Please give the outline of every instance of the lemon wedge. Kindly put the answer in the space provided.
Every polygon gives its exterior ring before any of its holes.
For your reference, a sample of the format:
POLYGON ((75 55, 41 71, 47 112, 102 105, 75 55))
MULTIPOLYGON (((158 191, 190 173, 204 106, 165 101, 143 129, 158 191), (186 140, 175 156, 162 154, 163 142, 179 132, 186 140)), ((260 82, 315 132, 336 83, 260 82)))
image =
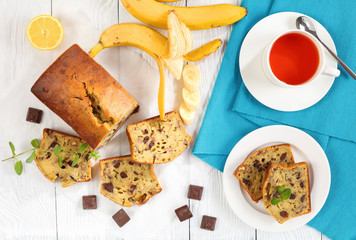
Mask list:
POLYGON ((33 47, 40 50, 50 50, 54 49, 59 46, 63 38, 64 34, 64 30, 62 25, 57 18, 50 15, 41 15, 32 19, 29 23, 26 30, 26 35, 28 40, 33 47))

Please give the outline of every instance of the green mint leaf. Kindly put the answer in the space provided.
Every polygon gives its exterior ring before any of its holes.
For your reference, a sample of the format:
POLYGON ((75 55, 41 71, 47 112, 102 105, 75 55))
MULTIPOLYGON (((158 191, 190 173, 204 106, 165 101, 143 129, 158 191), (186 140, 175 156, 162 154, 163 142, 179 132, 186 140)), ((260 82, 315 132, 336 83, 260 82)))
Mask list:
POLYGON ((80 146, 79 153, 83 153, 88 146, 88 144, 86 143, 84 143, 80 146))
POLYGON ((31 145, 35 148, 39 148, 40 144, 38 139, 34 139, 31 141, 31 145))
POLYGON ((291 194, 291 189, 287 188, 281 195, 282 200, 285 200, 290 198, 291 194))
POLYGON ((284 192, 285 186, 285 185, 281 186, 278 186, 277 189, 278 193, 282 194, 284 192))
POLYGON ((54 155, 57 156, 58 156, 58 155, 61 151, 62 150, 61 146, 57 145, 54 149, 54 155))
POLYGON ((274 205, 276 205, 281 202, 281 198, 275 198, 271 200, 271 204, 274 205))
POLYGON ((60 154, 58 160, 58 165, 61 169, 63 165, 62 159, 62 157, 60 154))
POLYGON ((26 159, 26 163, 31 163, 34 159, 36 155, 36 151, 35 151, 26 159))
POLYGON ((14 166, 15 171, 17 175, 21 175, 23 170, 23 168, 22 161, 17 161, 14 166))
POLYGON ((71 166, 73 167, 77 165, 78 164, 79 156, 80 155, 76 155, 76 156, 71 166))
POLYGON ((9 145, 11 149, 13 155, 17 155, 15 153, 15 148, 12 142, 9 142, 9 145))

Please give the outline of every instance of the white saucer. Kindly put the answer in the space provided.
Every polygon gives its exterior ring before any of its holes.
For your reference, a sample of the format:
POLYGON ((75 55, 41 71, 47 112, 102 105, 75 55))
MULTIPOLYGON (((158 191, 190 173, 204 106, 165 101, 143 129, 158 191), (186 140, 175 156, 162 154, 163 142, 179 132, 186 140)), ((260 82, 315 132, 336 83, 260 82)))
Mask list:
POLYGON ((280 232, 292 230, 305 224, 315 217, 325 203, 329 192, 331 181, 331 176, 329 162, 323 150, 317 142, 310 136, 304 132, 296 128, 282 125, 274 125, 260 128, 248 134, 244 137, 234 146, 227 159, 224 170, 223 177, 223 187, 226 198, 233 212, 243 221, 249 225, 260 230, 272 232, 280 232), (307 162, 309 166, 310 188, 311 212, 291 219, 280 225, 266 210, 261 200, 257 203, 253 202, 247 192, 233 174, 237 167, 253 152, 261 148, 282 143, 289 143, 291 147, 295 162, 307 162))
MULTIPOLYGON (((285 111, 298 111, 312 106, 324 97, 331 87, 334 81, 335 77, 331 76, 323 75, 314 83, 305 87, 295 88, 286 88, 280 87, 270 81, 265 74, 262 67, 261 60, 263 51, 266 45, 272 41, 277 35, 287 30, 296 29, 295 20, 300 16, 305 14, 290 12, 282 12, 268 16, 257 23, 247 34, 242 44, 239 59, 239 65, 242 78, 245 85, 249 92, 260 102, 266 106, 276 110, 285 111)), ((336 49, 333 40, 325 28, 319 23, 313 19, 318 35, 328 47, 336 53, 336 49)), ((325 60, 326 66, 337 67, 337 62, 329 53, 325 53, 325 60)))

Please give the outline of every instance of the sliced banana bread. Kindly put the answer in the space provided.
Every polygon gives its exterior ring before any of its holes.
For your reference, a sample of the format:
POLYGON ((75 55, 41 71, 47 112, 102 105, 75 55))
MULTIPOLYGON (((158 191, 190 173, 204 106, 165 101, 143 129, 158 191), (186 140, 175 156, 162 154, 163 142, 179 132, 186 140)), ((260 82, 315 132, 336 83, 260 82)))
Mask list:
POLYGON ((188 147, 192 140, 191 136, 186 133, 183 123, 177 111, 173 111, 165 114, 165 120, 160 120, 159 116, 136 123, 127 126, 127 134, 129 139, 132 158, 135 162, 140 163, 159 164, 169 162, 173 160, 181 154, 188 147))
POLYGON ((289 165, 283 164, 272 164, 268 169, 267 175, 262 189, 263 195, 263 203, 269 213, 280 223, 282 223, 292 218, 311 212, 310 189, 308 167, 308 165, 305 161, 300 163, 290 164, 289 165), (290 194, 283 194, 287 191, 290 191, 290 194), (279 190, 277 187, 283 188, 279 190))
POLYGON ((251 155, 235 170, 234 174, 240 181, 240 182, 249 194, 253 201, 258 202, 262 197, 262 186, 264 182, 266 174, 266 170, 271 163, 285 163, 287 164, 294 163, 294 160, 290 145, 288 144, 282 144, 280 145, 276 145, 263 148, 258 150, 251 155))
POLYGON ((67 187, 78 182, 84 182, 92 179, 91 172, 91 162, 89 158, 89 155, 92 150, 89 146, 81 153, 79 155, 78 163, 74 166, 72 166, 74 160, 76 156, 73 152, 67 152, 70 151, 78 151, 84 142, 78 137, 70 135, 50 129, 44 129, 43 134, 43 138, 40 145, 40 149, 51 150, 47 152, 47 151, 38 150, 36 154, 35 161, 38 167, 45 177, 53 183, 57 178, 61 179, 62 187, 67 187), (62 167, 59 167, 58 160, 59 157, 54 155, 53 151, 57 145, 61 146, 63 152, 61 152, 62 160, 62 167))
POLYGON ((113 201, 125 207, 131 207, 133 201, 136 204, 142 204, 146 202, 154 195, 160 192, 162 189, 157 179, 153 170, 153 166, 149 164, 139 164, 133 162, 131 156, 121 156, 123 157, 118 157, 101 160, 99 163, 101 178, 101 193, 113 201))

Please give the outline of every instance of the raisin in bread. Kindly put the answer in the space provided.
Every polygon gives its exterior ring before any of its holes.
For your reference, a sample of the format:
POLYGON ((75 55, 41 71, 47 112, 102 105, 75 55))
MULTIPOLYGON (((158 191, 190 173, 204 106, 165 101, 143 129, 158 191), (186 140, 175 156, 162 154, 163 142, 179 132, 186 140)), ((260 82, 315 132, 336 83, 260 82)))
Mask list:
POLYGON ((79 159, 77 164, 73 167, 71 166, 75 158, 75 154, 66 152, 67 151, 79 151, 80 146, 85 142, 78 137, 49 129, 44 129, 43 134, 43 138, 40 144, 40 149, 50 150, 49 152, 38 150, 36 154, 35 161, 38 167, 45 177, 53 183, 57 178, 61 179, 62 187, 67 187, 78 182, 84 182, 92 179, 91 172, 91 162, 89 158, 89 154, 93 150, 88 146, 83 153, 79 154, 79 159), (62 169, 58 164, 58 156, 54 156, 53 150, 58 145, 62 147, 63 152, 61 152, 62 160, 62 169))
POLYGON ((66 51, 45 71, 31 88, 31 92, 41 101, 68 124, 85 141, 94 149, 107 143, 124 123, 130 115, 134 113, 138 108, 136 100, 101 66, 96 62, 76 44, 75 44, 66 51))
POLYGON ((263 187, 263 203, 269 213, 280 223, 282 223, 292 218, 311 212, 310 190, 309 181, 308 165, 305 161, 300 163, 290 164, 289 165, 283 164, 272 164, 269 168, 263 187), (277 192, 277 187, 285 185, 285 189, 289 188, 291 192, 290 198, 282 201, 275 205, 270 204, 272 199, 281 197, 281 194, 277 192))
POLYGON ((127 134, 129 139, 132 158, 135 162, 140 163, 159 164, 169 162, 173 160, 181 154, 188 146, 191 143, 192 139, 186 132, 182 121, 177 111, 173 111, 165 114, 165 120, 161 120, 159 116, 136 123, 127 126, 127 134))
POLYGON ((266 170, 271 163, 277 162, 289 164, 294 162, 294 160, 290 145, 286 144, 281 144, 267 147, 258 150, 251 155, 235 170, 234 175, 239 179, 241 184, 246 190, 250 196, 253 201, 258 202, 262 197, 262 186, 264 182, 266 174, 266 170))
POLYGON ((153 170, 153 166, 149 164, 140 164, 132 162, 131 156, 122 156, 99 161, 101 180, 101 193, 113 201, 125 207, 131 207, 133 202, 136 204, 142 204, 146 202, 154 195, 160 192, 162 189, 157 179, 153 170))

